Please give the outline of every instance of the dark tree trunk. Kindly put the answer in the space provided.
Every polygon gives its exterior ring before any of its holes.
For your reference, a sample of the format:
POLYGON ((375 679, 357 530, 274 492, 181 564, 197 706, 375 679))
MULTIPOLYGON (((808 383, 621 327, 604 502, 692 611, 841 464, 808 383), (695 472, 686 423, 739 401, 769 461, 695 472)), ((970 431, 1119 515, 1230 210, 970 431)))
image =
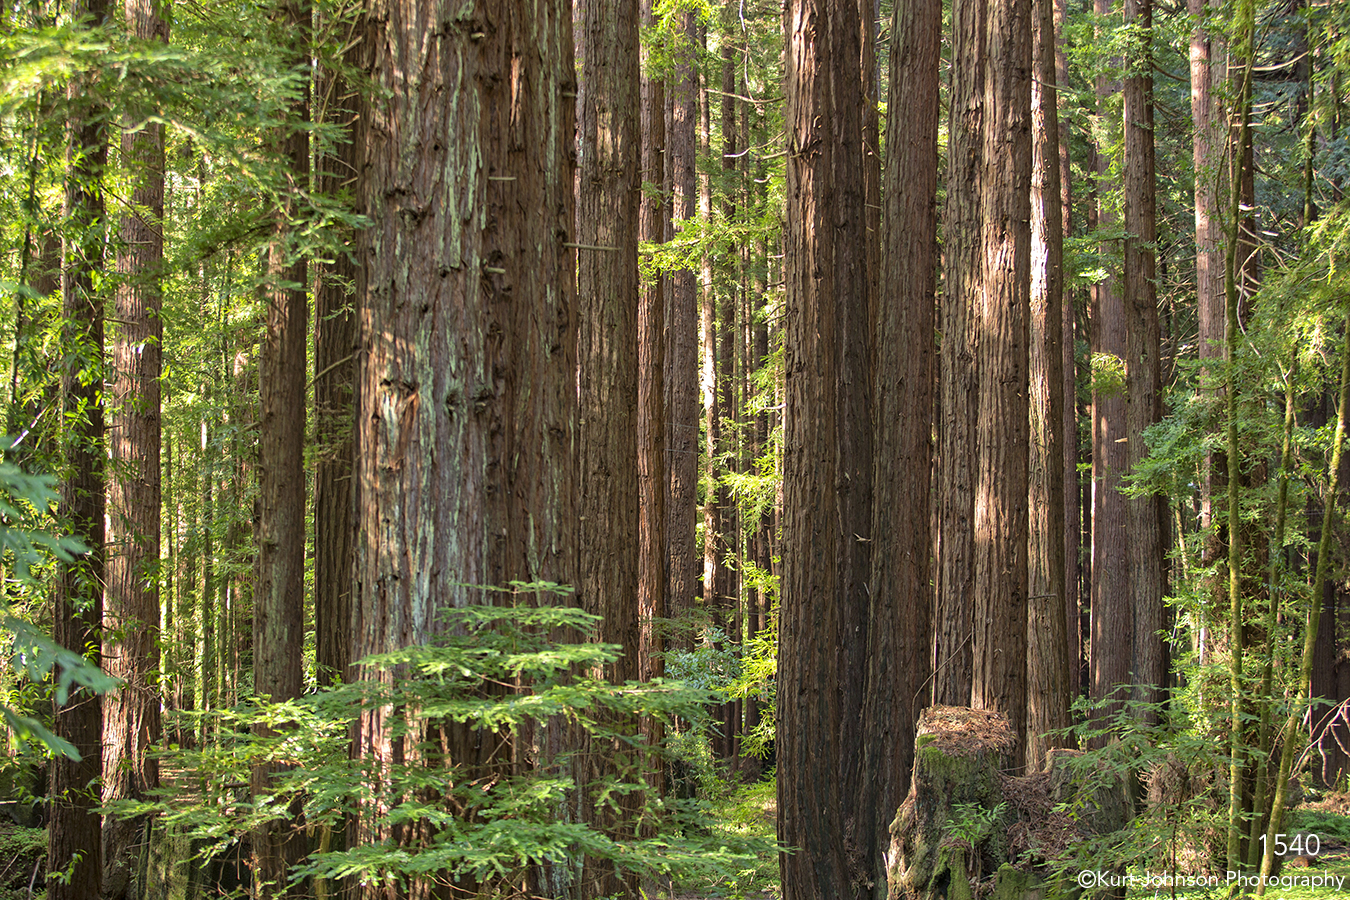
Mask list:
MULTIPOLYGON (((1125 22, 1135 28, 1140 38, 1132 45, 1138 55, 1128 61, 1124 90, 1125 159, 1124 164, 1124 209, 1125 243, 1123 288, 1126 318, 1127 414, 1127 467, 1132 470, 1142 462, 1148 450, 1143 431, 1161 418, 1160 326, 1157 307, 1155 245, 1157 235, 1151 35, 1152 0, 1124 0, 1125 22)), ((1162 639, 1164 579, 1163 542, 1165 506, 1160 496, 1132 497, 1127 502, 1129 588, 1134 630, 1130 682, 1138 686, 1134 699, 1148 703, 1161 700, 1167 669, 1162 639)))
MULTIPOLYGON (((692 609, 697 590, 699 566, 695 534, 698 476, 698 284, 693 270, 680 270, 671 275, 668 285, 666 316, 667 339, 666 374, 667 457, 669 474, 669 493, 667 497, 668 588, 666 597, 668 614, 676 618, 692 609)), ((668 85, 667 100, 670 106, 670 124, 667 132, 668 162, 673 198, 673 219, 680 223, 696 216, 698 199, 695 163, 698 120, 699 77, 694 58, 699 41, 697 14, 691 11, 686 13, 673 84, 668 85)), ((680 644, 691 644, 689 637, 682 637, 680 644)))
MULTIPOLYGON (((66 232, 62 292, 64 362, 61 369, 63 440, 67 473, 58 514, 64 525, 90 549, 61 571, 54 597, 53 638, 58 645, 84 655, 92 647, 93 663, 98 665, 103 606, 106 498, 103 402, 104 325, 103 300, 95 291, 95 276, 103 267, 105 216, 102 184, 107 158, 107 130, 103 111, 93 107, 78 80, 70 88, 72 108, 67 149, 65 195, 66 232)), ((96 811, 102 759, 102 698, 76 689, 54 715, 54 733, 69 742, 82 757, 77 761, 58 756, 51 761, 51 815, 48 834, 47 871, 67 873, 67 877, 48 881, 47 896, 53 900, 85 900, 101 896, 103 875, 101 819, 96 811)), ((75 4, 73 18, 98 28, 108 23, 107 0, 92 0, 87 5, 75 4)))
MULTIPOLYGON (((289 109, 289 120, 275 137, 276 147, 284 161, 287 188, 277 209, 267 257, 266 322, 260 358, 259 507, 253 629, 253 668, 255 693, 277 702, 299 697, 303 688, 304 582, 306 537, 304 464, 308 320, 307 265, 290 227, 298 212, 293 200, 309 190, 309 140, 304 126, 310 115, 308 86, 289 109)), ((286 896, 286 871, 303 853, 299 837, 280 824, 260 828, 254 833, 255 889, 262 896, 286 896)), ((273 13, 276 27, 289 36, 291 65, 309 67, 310 6, 303 0, 282 0, 273 13)), ((269 792, 272 767, 260 765, 253 770, 252 787, 255 797, 269 792)), ((215 578, 209 577, 204 596, 215 600, 215 578)), ((204 623, 212 615, 204 609, 204 623)))
POLYGON ((780 858, 785 900, 860 897, 873 874, 865 867, 860 841, 870 847, 875 836, 857 833, 864 823, 851 813, 861 797, 862 706, 865 693, 872 501, 871 360, 863 134, 864 104, 857 0, 791 0, 785 10, 787 86, 787 216, 784 244, 787 316, 785 365, 787 382, 784 490, 784 540, 778 684, 778 831, 781 841, 797 850, 780 858))
POLYGON ((930 678, 932 609, 929 474, 934 459, 930 428, 934 402, 937 249, 938 97, 942 12, 940 0, 904 0, 895 4, 891 26, 890 71, 906 75, 890 80, 887 129, 889 152, 886 162, 881 254, 882 280, 875 307, 875 464, 866 700, 863 713, 866 788, 863 793, 862 833, 872 839, 861 847, 874 886, 870 896, 880 899, 886 896, 885 857, 889 826, 909 790, 914 758, 915 722, 927 702, 930 678))
POLYGON ((1046 738, 1048 732, 1068 727, 1074 668, 1065 664, 1070 659, 1065 574, 1065 495, 1064 487, 1065 397, 1063 341, 1072 342, 1072 331, 1064 334, 1062 250, 1063 244, 1053 0, 1034 0, 1034 77, 1032 87, 1033 154, 1031 199, 1030 400, 1028 625, 1027 630, 1027 765, 1032 772, 1041 771, 1048 748, 1063 745, 1064 739, 1046 738))
MULTIPOLYGON (((581 157, 577 211, 579 450, 579 494, 580 602, 587 611, 601 617, 598 636, 602 642, 623 645, 622 655, 602 673, 614 684, 639 678, 638 592, 638 318, 639 300, 638 261, 640 166, 639 6, 637 0, 586 0, 582 5, 585 52, 582 77, 585 87, 580 124, 581 157)), ((583 898, 636 893, 637 882, 588 859, 582 889, 583 898)), ((620 799, 621 814, 586 802, 582 815, 600 829, 618 837, 637 820, 636 798, 620 799)), ((625 749, 618 743, 590 747, 586 783, 595 784, 621 770, 625 749)))
MULTIPOLYGON (((314 391, 315 444, 314 551, 316 662, 319 683, 333 684, 348 680, 351 662, 351 603, 355 537, 354 514, 356 502, 354 477, 356 386, 356 321, 352 301, 363 289, 364 268, 355 257, 356 250, 350 233, 344 233, 345 252, 340 250, 318 273, 315 290, 314 391)), ((353 139, 354 121, 360 110, 357 91, 340 72, 326 67, 320 74, 323 94, 327 101, 325 119, 338 132, 333 145, 320 156, 316 165, 319 191, 329 198, 351 190, 356 178, 360 152, 353 139)), ((345 64, 359 65, 360 44, 346 55, 345 64)), ((351 43, 353 35, 342 34, 344 44, 351 43)))

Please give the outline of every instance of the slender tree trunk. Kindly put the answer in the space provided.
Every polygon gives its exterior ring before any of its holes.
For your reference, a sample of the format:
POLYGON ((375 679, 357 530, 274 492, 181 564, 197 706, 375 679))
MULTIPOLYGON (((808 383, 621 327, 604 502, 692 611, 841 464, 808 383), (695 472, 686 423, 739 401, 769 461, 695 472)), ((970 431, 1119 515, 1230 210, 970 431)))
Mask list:
MULTIPOLYGON (((289 110, 290 120, 275 140, 285 163, 286 199, 274 214, 273 234, 267 257, 266 320, 260 362, 259 503, 257 577, 254 600, 254 687, 257 694, 278 702, 298 697, 302 690, 304 619, 304 570, 306 542, 304 461, 308 323, 307 266, 290 227, 297 214, 293 199, 308 191, 309 165, 308 133, 303 126, 309 118, 309 92, 307 87, 289 110)), ((260 828, 254 835, 255 889, 263 896, 286 896, 286 869, 303 853, 298 838, 277 826, 260 828)), ((290 59, 295 66, 309 66, 310 7, 304 0, 282 0, 274 12, 277 27, 290 36, 290 59)), ((264 795, 269 791, 270 766, 255 767, 252 779, 254 796, 264 795)))
MULTIPOLYGON (((1092 699, 1101 703, 1120 685, 1129 684, 1134 628, 1127 554, 1128 516, 1125 499, 1120 490, 1122 477, 1128 471, 1127 378, 1127 324, 1124 300, 1114 275, 1109 274, 1093 287, 1091 336, 1093 379, 1092 475, 1093 479, 1090 674, 1092 699)), ((1097 149, 1098 199, 1096 228, 1105 231, 1115 226, 1118 214, 1100 197, 1110 194, 1109 163, 1104 146, 1097 149)), ((1096 85, 1099 117, 1106 115, 1106 102, 1120 87, 1110 79, 1100 75, 1096 85)), ((1111 0, 1095 0, 1095 12, 1103 17, 1111 13, 1111 0)), ((1109 716, 1119 706, 1114 704, 1102 709, 1102 716, 1109 716)))
POLYGON ((973 666, 975 562, 976 421, 978 409, 978 304, 984 290, 979 198, 984 170, 982 156, 987 0, 956 0, 952 13, 951 75, 943 272, 945 277, 940 326, 941 342, 938 421, 936 624, 934 703, 966 707, 971 701, 973 666))
POLYGON ((886 896, 885 853, 889 845, 888 827, 909 790, 917 717, 927 702, 931 672, 930 497, 928 475, 934 458, 930 428, 934 402, 937 248, 938 99, 942 10, 940 0, 904 0, 894 4, 889 69, 906 77, 890 79, 887 128, 889 152, 886 161, 881 253, 882 280, 875 308, 875 375, 873 544, 869 619, 864 751, 868 786, 864 793, 863 832, 873 839, 862 847, 874 886, 869 896, 881 900, 886 896))
MULTIPOLYGON (((318 272, 315 289, 314 388, 315 441, 318 454, 314 466, 314 592, 317 675, 321 684, 333 684, 348 680, 351 660, 351 601, 354 555, 354 495, 356 332, 353 298, 361 291, 365 268, 357 262, 350 234, 344 234, 346 247, 318 272)), ((359 113, 357 92, 341 72, 326 68, 320 74, 321 95, 319 99, 327 123, 339 132, 332 146, 320 156, 316 165, 319 192, 330 197, 350 191, 357 176, 359 150, 353 140, 354 119, 359 113)), ((359 66, 361 46, 346 54, 345 63, 359 66)), ((343 35, 344 44, 352 42, 353 35, 343 35)))
MULTIPOLYGON (((362 153, 359 206, 373 224, 363 237, 368 279, 356 300, 359 333, 358 496, 353 658, 425 641, 444 629, 439 611, 486 601, 476 585, 542 581, 578 584, 575 424, 577 408, 577 313, 572 275, 576 261, 573 146, 576 86, 570 10, 564 3, 511 0, 466 12, 451 3, 396 0, 388 16, 367 18, 364 33, 375 90, 353 140, 362 153), (465 16, 461 26, 442 31, 432 25, 465 16), (426 134, 446 135, 444 142, 428 143, 426 134)), ((418 736, 394 734, 387 709, 366 710, 355 726, 354 751, 379 772, 393 768, 418 736)), ((465 728, 446 728, 449 754, 469 766, 492 763, 495 742, 465 728)), ((417 842, 425 836, 419 825, 390 831, 365 814, 355 841, 417 842)), ((553 897, 572 896, 567 867, 552 867, 532 890, 553 897)), ((409 886, 408 896, 428 897, 433 886, 425 879, 409 886)), ((385 897, 384 889, 371 886, 364 895, 385 897)))
POLYGON ((1030 771, 1040 771, 1049 747, 1062 745, 1063 739, 1048 738, 1046 733, 1068 727, 1075 669, 1063 663, 1074 658, 1069 651, 1064 554, 1066 550, 1064 463, 1066 384, 1063 375, 1062 341, 1072 341, 1072 329, 1066 336, 1063 327, 1062 217, 1053 0, 1034 0, 1033 51, 1035 71, 1032 88, 1033 151, 1031 193, 1030 369, 1029 526, 1028 574, 1027 763, 1030 771))
MULTIPOLYGON (((1152 0, 1124 0, 1125 21, 1139 36, 1132 44, 1135 55, 1128 59, 1124 87, 1124 210, 1125 244, 1123 285, 1126 320, 1127 413, 1126 465, 1132 471, 1148 454, 1144 430, 1161 419, 1162 401, 1160 328, 1157 305, 1155 246, 1157 240, 1152 61, 1152 0)), ((1162 639, 1164 579, 1163 562, 1164 502, 1160 496, 1133 497, 1126 500, 1130 605, 1133 615, 1133 647, 1130 670, 1136 700, 1149 703, 1161 701, 1167 667, 1162 639)))
MULTIPOLYGON (((637 420, 639 507, 638 540, 639 678, 645 682, 664 675, 664 642, 658 622, 666 617, 667 560, 666 517, 667 476, 665 383, 666 343, 665 306, 665 279, 658 274, 641 288, 638 311, 638 416, 637 420)), ((663 242, 671 212, 666 191, 665 89, 662 80, 643 76, 641 81, 642 177, 643 185, 639 213, 639 237, 642 241, 663 242)), ((649 747, 660 743, 664 729, 653 718, 642 725, 649 747)), ((653 788, 660 794, 664 786, 664 766, 655 764, 647 777, 654 780, 653 788)), ((653 0, 642 0, 642 26, 649 29, 654 24, 653 0)))
MULTIPOLYGON (((667 340, 666 375, 667 455, 669 474, 667 505, 668 574, 667 613, 675 618, 691 610, 697 590, 699 560, 695 540, 695 518, 697 498, 698 414, 697 352, 698 348, 698 286, 694 271, 685 269, 670 275, 666 315, 667 340)), ((696 215, 698 199, 695 163, 699 88, 698 70, 693 55, 698 44, 697 13, 686 11, 673 84, 668 86, 667 101, 670 105, 670 125, 667 131, 668 162, 672 188, 674 221, 683 223, 696 215)), ((687 636, 679 640, 685 646, 692 642, 687 636)))
MULTIPOLYGON (((614 685, 639 678, 638 543, 639 504, 637 424, 638 386, 638 257, 640 174, 639 6, 637 0, 584 0, 583 13, 585 54, 582 77, 586 85, 580 127, 581 159, 577 210, 579 359, 579 492, 580 602, 586 610, 601 617, 598 636, 602 642, 623 645, 622 655, 602 673, 614 685)), ((588 859, 582 894, 583 898, 636 893, 637 883, 588 859)), ((636 822, 635 798, 623 798, 621 815, 588 803, 582 814, 599 828, 617 836, 636 822)), ((619 742, 590 748, 588 783, 597 783, 619 771, 626 750, 619 742)))
MULTIPOLYGON (((63 347, 61 382, 66 477, 58 516, 90 550, 61 571, 54 597, 53 638, 57 644, 79 654, 91 653, 97 666, 102 622, 105 548, 105 466, 103 402, 104 322, 103 299, 95 292, 95 277, 103 267, 105 216, 102 182, 107 159, 107 130, 103 112, 85 97, 79 79, 69 88, 72 105, 66 161, 64 270, 62 279, 63 347)), ((47 871, 66 875, 48 882, 47 895, 52 900, 86 900, 102 895, 103 861, 97 782, 101 774, 102 703, 99 696, 78 688, 54 711, 54 733, 69 742, 82 757, 77 761, 56 755, 51 762, 51 814, 48 833, 47 871)), ((92 0, 87 5, 75 4, 72 18, 98 28, 108 22, 107 0, 92 0)))
POLYGON ((1029 406, 1027 394, 1030 263, 1030 195, 1026 188, 1031 179, 1032 6, 1030 0, 991 0, 985 25, 987 49, 984 89, 983 177, 980 184, 981 236, 984 290, 979 308, 979 414, 976 429, 978 464, 974 523, 976 532, 972 706, 1005 712, 1019 741, 1013 755, 1015 766, 1026 763, 1026 670, 1029 406))
POLYGON ((798 849, 780 858, 785 900, 861 897, 872 875, 863 860, 876 836, 857 832, 864 823, 850 812, 860 802, 863 772, 859 762, 868 634, 872 478, 870 301, 865 202, 863 95, 857 0, 791 0, 785 10, 787 85, 787 216, 784 243, 787 319, 785 364, 787 385, 784 491, 784 541, 778 685, 778 832, 784 843, 798 849))

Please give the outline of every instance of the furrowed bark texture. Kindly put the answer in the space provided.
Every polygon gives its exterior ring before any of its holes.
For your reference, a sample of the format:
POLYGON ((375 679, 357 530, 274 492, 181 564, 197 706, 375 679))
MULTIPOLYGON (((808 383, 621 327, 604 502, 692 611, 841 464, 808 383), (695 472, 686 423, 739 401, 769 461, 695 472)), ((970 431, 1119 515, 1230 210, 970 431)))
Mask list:
POLYGON ((779 835, 799 851, 781 856, 784 896, 789 899, 861 897, 871 876, 863 857, 874 836, 861 836, 852 810, 858 802, 862 771, 857 763, 865 682, 873 467, 870 397, 870 343, 863 134, 858 11, 857 0, 791 0, 785 10, 787 85, 787 221, 784 240, 787 311, 786 338, 786 440, 784 464, 784 538, 778 702, 779 835))
POLYGON ((983 262, 980 229, 979 185, 984 175, 982 149, 986 0, 956 0, 952 14, 952 51, 946 209, 943 221, 945 238, 944 287, 940 310, 941 343, 938 420, 936 623, 934 702, 941 705, 966 706, 971 702, 975 553, 976 419, 978 408, 978 307, 983 289, 983 262))
MULTIPOLYGON (((1125 297, 1128 385, 1126 465, 1133 470, 1148 454, 1144 431, 1162 418, 1161 346, 1156 284, 1156 202, 1151 34, 1152 0, 1124 0, 1125 21, 1139 30, 1136 55, 1130 59, 1124 86, 1125 154, 1123 217, 1126 235, 1123 284, 1125 297)), ((1127 499, 1129 588, 1134 631, 1130 670, 1136 700, 1153 703, 1161 699, 1167 669, 1162 639, 1164 582, 1162 537, 1165 508, 1162 497, 1148 496, 1127 499)))
MULTIPOLYGON (((666 599, 668 614, 674 618, 692 609, 696 594, 701 558, 697 552, 695 533, 698 483, 698 285, 694 271, 685 269, 671 274, 667 287, 666 326, 667 330, 666 409, 668 432, 666 439, 669 486, 667 498, 668 586, 666 599)), ((676 222, 691 219, 697 214, 698 196, 695 165, 698 118, 699 76, 693 57, 699 44, 697 14, 686 12, 672 83, 668 85, 666 100, 670 108, 667 161, 673 198, 673 216, 676 222)), ((692 644, 688 638, 681 638, 682 644, 692 644)))
POLYGON ((975 431, 978 462, 975 513, 975 572, 972 707, 1004 712, 1019 743, 1013 752, 1014 766, 1024 764, 1026 751, 1026 663, 1029 410, 1027 401, 1030 238, 1031 124, 1032 0, 992 0, 988 6, 984 107, 983 178, 980 184, 984 281, 979 313, 979 415, 975 431))
MULTIPOLYGON (((355 657, 421 642, 444 629, 439 610, 487 600, 474 585, 543 580, 576 584, 576 459, 573 448, 577 374, 573 239, 575 77, 570 8, 551 0, 518 0, 478 7, 399 0, 376 0, 367 11, 365 38, 377 91, 354 141, 364 150, 359 204, 375 225, 365 235, 368 284, 356 300, 360 343, 357 477, 360 491, 354 596, 355 657)), ((388 729, 389 708, 362 714, 353 748, 380 774, 402 759, 405 747, 388 729)), ((448 727, 444 736, 451 759, 473 766, 489 760, 495 737, 448 727)), ((363 816, 357 840, 417 840, 416 828, 386 834, 363 816)), ((565 895, 565 872, 554 871, 555 882, 534 889, 565 895)), ((431 887, 419 882, 410 895, 428 897, 431 887)))
MULTIPOLYGON (((314 383, 315 435, 318 452, 314 478, 315 558, 314 562, 316 654, 320 683, 334 684, 349 680, 351 662, 352 581, 355 558, 355 513, 354 470, 357 354, 357 323, 353 301, 364 289, 365 268, 353 257, 357 250, 352 234, 344 234, 345 247, 320 271, 315 290, 314 383)), ((349 195, 355 187, 360 156, 353 135, 360 102, 355 89, 339 71, 322 71, 322 102, 327 122, 339 132, 333 145, 320 157, 316 166, 320 191, 327 196, 349 195)), ((358 67, 363 47, 358 44, 346 54, 346 63, 358 67)), ((344 34, 347 44, 354 37, 344 34)))
MULTIPOLYGON (((159 784, 158 763, 148 750, 160 738, 159 653, 160 616, 158 583, 161 497, 161 273, 163 257, 164 133, 162 124, 147 123, 141 130, 122 133, 122 152, 133 178, 131 211, 122 220, 115 309, 120 327, 113 341, 110 395, 113 407, 110 446, 113 471, 108 493, 108 554, 103 656, 105 671, 127 683, 104 697, 104 801, 146 798, 159 784)), ((115 898, 123 896, 135 861, 127 858, 145 821, 109 817, 103 826, 104 858, 110 869, 107 886, 115 898)), ((128 0, 125 10, 128 25, 139 41, 167 43, 168 26, 151 0, 128 0)))
MULTIPOLYGON (((64 364, 60 372, 66 478, 57 517, 89 548, 89 552, 61 570, 54 596, 53 638, 58 645, 83 655, 92 647, 93 664, 98 665, 103 606, 106 510, 103 393, 104 320, 103 299, 95 292, 94 275, 103 268, 105 216, 102 182, 107 160, 107 130, 101 110, 80 101, 83 88, 77 79, 68 93, 74 103, 68 128, 65 192, 65 237, 62 299, 64 364)), ((53 732, 73 745, 82 758, 78 762, 57 755, 51 762, 47 871, 68 873, 66 878, 49 880, 46 895, 53 900, 85 900, 102 894, 103 859, 97 780, 101 774, 102 698, 78 689, 55 711, 53 732)), ((96 27, 107 24, 107 0, 93 0, 86 5, 76 4, 71 16, 96 27)))
MULTIPOLYGON (((579 489, 580 605, 601 618, 598 637, 602 642, 622 645, 622 655, 602 675, 616 685, 638 678, 638 324, 638 244, 640 169, 638 30, 640 10, 636 0, 584 0, 582 16, 586 51, 583 66, 584 94, 580 126, 581 156, 577 212, 579 363, 579 489)), ((636 893, 637 883, 594 860, 587 859, 581 896, 594 897, 636 893)), ((622 813, 598 807, 589 798, 583 799, 583 818, 617 838, 637 820, 636 797, 618 800, 622 813)), ((583 792, 615 772, 626 751, 618 741, 603 745, 590 741, 583 792)))
POLYGON ((1062 221, 1053 0, 1034 0, 1033 47, 1035 74, 1032 85, 1033 150, 1031 191, 1030 380, 1029 515, 1027 661, 1027 765, 1032 772, 1040 771, 1048 749, 1064 742, 1046 737, 1047 732, 1068 727, 1076 666, 1065 665, 1072 657, 1068 647, 1065 584, 1064 390, 1062 342, 1073 337, 1063 331, 1062 221))
POLYGON ((914 756, 915 724, 927 701, 931 671, 930 497, 928 476, 934 459, 930 426, 934 402, 937 249, 936 214, 939 66, 942 14, 940 0, 904 0, 895 4, 891 26, 890 83, 881 256, 882 276, 875 323, 875 464, 870 622, 866 700, 864 714, 867 789, 863 795, 863 832, 872 842, 862 847, 875 886, 869 895, 880 900, 886 896, 885 852, 889 844, 889 826, 909 789, 914 756))

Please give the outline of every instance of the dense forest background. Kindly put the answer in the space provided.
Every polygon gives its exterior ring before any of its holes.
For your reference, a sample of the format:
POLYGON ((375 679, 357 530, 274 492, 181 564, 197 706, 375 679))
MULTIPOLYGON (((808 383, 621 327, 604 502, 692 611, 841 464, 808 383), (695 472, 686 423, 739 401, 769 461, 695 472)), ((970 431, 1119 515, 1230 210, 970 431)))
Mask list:
POLYGON ((1074 848, 1110 865, 1160 851, 1140 834, 1189 832, 1207 866, 1270 873, 1292 790, 1345 790, 1350 775, 1343 465, 1350 282, 1350 6, 1328 0, 947 0, 730 0, 721 6, 683 0, 280 0, 276 3, 30 0, 0 11, 0 330, 4 347, 4 627, 14 636, 2 701, 13 738, 0 772, 6 812, 24 829, 21 880, 48 897, 605 897, 772 889, 789 900, 887 897, 888 827, 911 786, 920 711, 935 705, 997 710, 1016 737, 1011 772, 1039 772, 1056 748, 1079 749, 1121 772, 1142 842, 1074 848), (751 834, 711 804, 737 784, 768 785, 777 828, 751 834))

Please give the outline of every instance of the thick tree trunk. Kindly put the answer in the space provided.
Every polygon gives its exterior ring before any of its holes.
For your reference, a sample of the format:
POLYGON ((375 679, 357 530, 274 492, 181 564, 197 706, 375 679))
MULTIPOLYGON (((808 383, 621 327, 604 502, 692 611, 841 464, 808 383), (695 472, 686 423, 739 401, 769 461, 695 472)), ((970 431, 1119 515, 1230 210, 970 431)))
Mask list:
POLYGON ((861 75, 857 0, 791 0, 785 10, 787 85, 787 218, 784 241, 787 324, 785 363, 787 384, 784 490, 784 541, 778 685, 778 832, 784 843, 798 849, 780 859, 785 900, 861 897, 872 874, 862 859, 875 836, 857 834, 862 821, 849 813, 859 802, 863 771, 858 763, 866 669, 873 469, 871 415, 869 296, 863 136, 864 101, 861 75))
MULTIPOLYGON (((640 11, 637 0, 584 0, 582 13, 585 51, 582 78, 586 86, 579 125, 581 150, 577 215, 579 410, 578 448, 580 605, 601 618, 598 637, 602 642, 622 645, 622 654, 602 675, 616 685, 638 678, 638 420, 638 245, 640 182, 640 149, 638 28, 640 11)), ((588 859, 581 894, 583 898, 636 893, 637 883, 588 859)), ((617 836, 631 830, 638 813, 633 798, 620 799, 621 815, 596 806, 586 798, 582 815, 598 828, 617 836)), ((590 747, 585 784, 592 785, 620 770, 625 752, 622 744, 590 747)))
POLYGON ((1004 712, 1018 741, 1013 756, 1017 767, 1025 762, 1027 740, 1026 715, 1028 476, 1029 414, 1027 391, 1030 264, 1030 184, 1032 156, 1031 120, 1032 30, 1031 0, 991 0, 986 21, 983 164, 980 197, 983 292, 979 308, 979 412, 976 430, 978 465, 974 523, 976 536, 975 561, 972 707, 1004 712))
POLYGON ((936 621, 934 703, 967 707, 971 702, 974 614, 976 447, 975 426, 978 408, 978 306, 983 290, 983 264, 980 229, 980 184, 984 173, 982 155, 987 0, 956 0, 953 11, 946 211, 944 217, 945 250, 943 268, 945 280, 939 330, 941 337, 938 420, 936 621))
MULTIPOLYGON (((94 279, 103 266, 105 215, 102 184, 107 158, 107 130, 103 111, 93 108, 78 81, 69 88, 73 106, 69 128, 65 198, 66 230, 62 295, 64 361, 61 370, 63 441, 67 474, 58 516, 90 550, 61 571, 54 597, 53 638, 58 645, 83 655, 93 648, 93 663, 98 664, 102 621, 105 548, 105 441, 103 410, 104 299, 96 293, 94 279)), ((103 875, 101 820, 96 810, 102 757, 102 698, 76 689, 54 715, 54 733, 71 743, 82 758, 77 761, 58 756, 51 761, 51 814, 48 833, 47 871, 67 873, 65 878, 49 880, 46 895, 53 900, 85 900, 101 896, 103 875)), ((107 24, 107 0, 92 0, 86 5, 76 4, 72 17, 96 27, 107 24)))
POLYGON ((1047 732, 1068 727, 1075 668, 1064 664, 1073 658, 1069 650, 1066 605, 1064 450, 1065 436, 1063 407, 1065 403, 1062 343, 1073 338, 1063 330, 1062 217, 1053 0, 1034 0, 1033 49, 1035 72, 1032 89, 1033 151, 1031 199, 1030 367, 1029 528, 1028 572, 1027 765, 1032 772, 1040 771, 1049 747, 1062 746, 1064 739, 1047 738, 1047 732))
POLYGON ((861 846, 874 883, 870 896, 883 899, 886 892, 885 863, 887 828, 908 791, 914 759, 915 722, 927 703, 930 677, 932 608, 929 474, 934 460, 930 426, 934 401, 937 250, 938 95, 942 13, 940 0, 905 0, 894 5, 889 70, 906 74, 890 80, 882 241, 882 287, 875 304, 875 376, 873 537, 864 750, 868 788, 864 791, 862 825, 872 843, 861 846))
MULTIPOLYGON (((359 505, 354 596, 354 658, 425 641, 445 628, 439 611, 487 600, 477 585, 540 580, 576 585, 576 461, 573 448, 577 385, 573 153, 575 80, 570 9, 560 3, 513 0, 465 11, 449 3, 391 0, 386 15, 367 17, 365 36, 376 93, 354 136, 363 156, 357 200, 374 225, 365 233, 366 287, 356 298, 360 329, 358 443, 359 505)), ((407 741, 391 732, 388 709, 367 710, 356 725, 354 750, 379 772, 400 763, 407 741)), ((468 767, 489 761, 495 742, 463 728, 446 728, 449 755, 468 767)), ((417 842, 417 827, 390 833, 366 815, 358 826, 357 841, 417 842)), ((567 871, 558 866, 535 892, 565 896, 567 871)), ((426 881, 410 885, 411 897, 431 893, 426 881)))
MULTIPOLYGON (((694 271, 685 268, 669 276, 666 313, 667 336, 666 377, 667 456, 670 486, 667 498, 668 583, 666 600, 668 614, 676 618, 692 609, 697 590, 700 559, 697 553, 695 532, 698 483, 698 286, 694 271)), ((670 122, 667 130, 668 162, 672 193, 674 222, 692 220, 697 211, 698 195, 695 163, 698 122, 699 77, 694 58, 699 39, 697 13, 686 11, 673 84, 668 85, 667 100, 670 107, 670 122)), ((682 645, 692 644, 688 636, 677 640, 682 645)))

